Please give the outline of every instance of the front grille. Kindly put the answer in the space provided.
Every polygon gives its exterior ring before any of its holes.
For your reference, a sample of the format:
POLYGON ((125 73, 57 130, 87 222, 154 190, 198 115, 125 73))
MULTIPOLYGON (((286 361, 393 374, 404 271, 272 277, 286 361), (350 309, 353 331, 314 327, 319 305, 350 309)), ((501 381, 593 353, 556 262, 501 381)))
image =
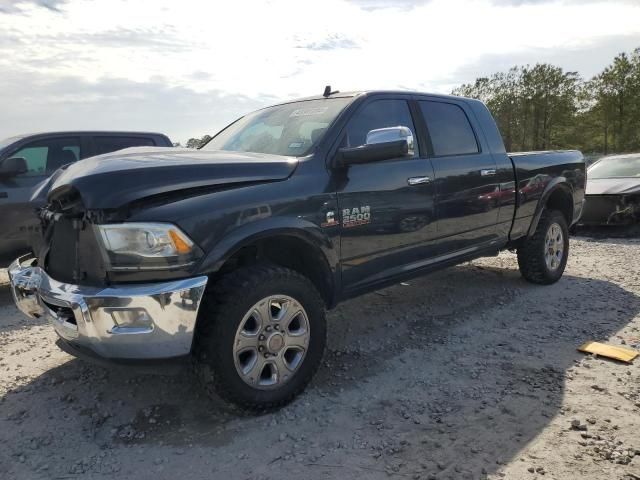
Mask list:
POLYGON ((43 267, 48 275, 59 282, 92 286, 101 286, 105 284, 106 276, 103 259, 94 231, 92 224, 84 220, 66 217, 61 214, 50 215, 43 224, 44 236, 43 240, 44 246, 37 256, 45 259, 43 267))
POLYGON ((78 263, 78 230, 74 227, 72 219, 59 218, 50 224, 50 242, 45 269, 51 277, 61 282, 72 283, 77 279, 78 263))
POLYGON ((100 248, 95 235, 90 213, 85 210, 80 194, 74 189, 59 189, 49 195, 49 204, 39 210, 39 215, 42 226, 42 235, 40 248, 36 251, 41 266, 48 275, 59 282, 92 286, 103 286, 106 280, 106 274, 100 248))

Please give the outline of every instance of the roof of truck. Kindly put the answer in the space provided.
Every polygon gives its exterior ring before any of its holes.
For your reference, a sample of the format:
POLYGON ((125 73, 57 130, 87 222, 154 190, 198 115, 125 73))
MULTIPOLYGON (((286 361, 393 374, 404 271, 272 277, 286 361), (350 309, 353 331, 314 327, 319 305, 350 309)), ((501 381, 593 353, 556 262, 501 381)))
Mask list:
POLYGON ((362 90, 358 91, 351 91, 343 92, 337 91, 326 97, 323 94, 289 100, 278 104, 286 104, 300 101, 319 100, 330 98, 336 98, 355 97, 363 95, 384 94, 422 95, 444 98, 459 99, 468 99, 463 97, 445 94, 424 92, 409 90, 362 90))
POLYGON ((323 95, 314 95, 309 97, 295 98, 264 107, 267 108, 279 105, 285 105, 289 103, 302 102, 313 100, 324 100, 332 98, 340 98, 357 97, 365 95, 427 95, 431 97, 446 98, 460 100, 473 100, 473 99, 440 93, 419 92, 414 90, 358 90, 356 91, 341 92, 337 91, 326 97, 323 95))

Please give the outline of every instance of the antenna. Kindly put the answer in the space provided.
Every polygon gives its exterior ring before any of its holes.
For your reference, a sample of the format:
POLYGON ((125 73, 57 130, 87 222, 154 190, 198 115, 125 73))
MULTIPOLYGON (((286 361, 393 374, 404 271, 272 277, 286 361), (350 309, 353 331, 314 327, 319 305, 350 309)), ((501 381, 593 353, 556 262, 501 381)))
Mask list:
POLYGON ((330 85, 327 85, 324 90, 323 96, 326 98, 333 94, 339 93, 339 91, 338 90, 332 91, 330 85))

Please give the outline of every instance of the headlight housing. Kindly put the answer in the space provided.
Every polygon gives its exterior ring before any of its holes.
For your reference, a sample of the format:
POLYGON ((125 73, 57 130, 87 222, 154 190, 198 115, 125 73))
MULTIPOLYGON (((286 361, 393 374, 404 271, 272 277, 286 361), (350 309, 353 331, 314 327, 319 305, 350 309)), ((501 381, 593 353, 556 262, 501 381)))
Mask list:
POLYGON ((108 270, 162 270, 184 268, 191 265, 202 256, 202 252, 186 234, 173 224, 157 223, 131 223, 96 225, 98 236, 101 242, 108 266, 108 270))

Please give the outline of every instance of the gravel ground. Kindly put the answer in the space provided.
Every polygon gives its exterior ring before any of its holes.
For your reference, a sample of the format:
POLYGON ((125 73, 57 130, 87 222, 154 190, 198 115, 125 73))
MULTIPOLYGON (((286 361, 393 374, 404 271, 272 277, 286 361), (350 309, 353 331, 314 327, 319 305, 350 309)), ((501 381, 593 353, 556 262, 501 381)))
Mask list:
POLYGON ((572 252, 566 274, 556 286, 533 286, 520 279, 513 254, 475 261, 345 303, 329 314, 329 348, 320 372, 308 390, 291 405, 275 413, 249 417, 206 399, 186 369, 151 375, 114 367, 108 369, 85 363, 57 350, 52 330, 44 322, 24 319, 13 307, 6 287, 0 287, 0 479, 76 478, 161 479, 298 479, 302 478, 525 479, 640 479, 640 358, 632 366, 580 354, 575 349, 587 339, 640 347, 640 239, 579 237, 571 241, 572 252))

